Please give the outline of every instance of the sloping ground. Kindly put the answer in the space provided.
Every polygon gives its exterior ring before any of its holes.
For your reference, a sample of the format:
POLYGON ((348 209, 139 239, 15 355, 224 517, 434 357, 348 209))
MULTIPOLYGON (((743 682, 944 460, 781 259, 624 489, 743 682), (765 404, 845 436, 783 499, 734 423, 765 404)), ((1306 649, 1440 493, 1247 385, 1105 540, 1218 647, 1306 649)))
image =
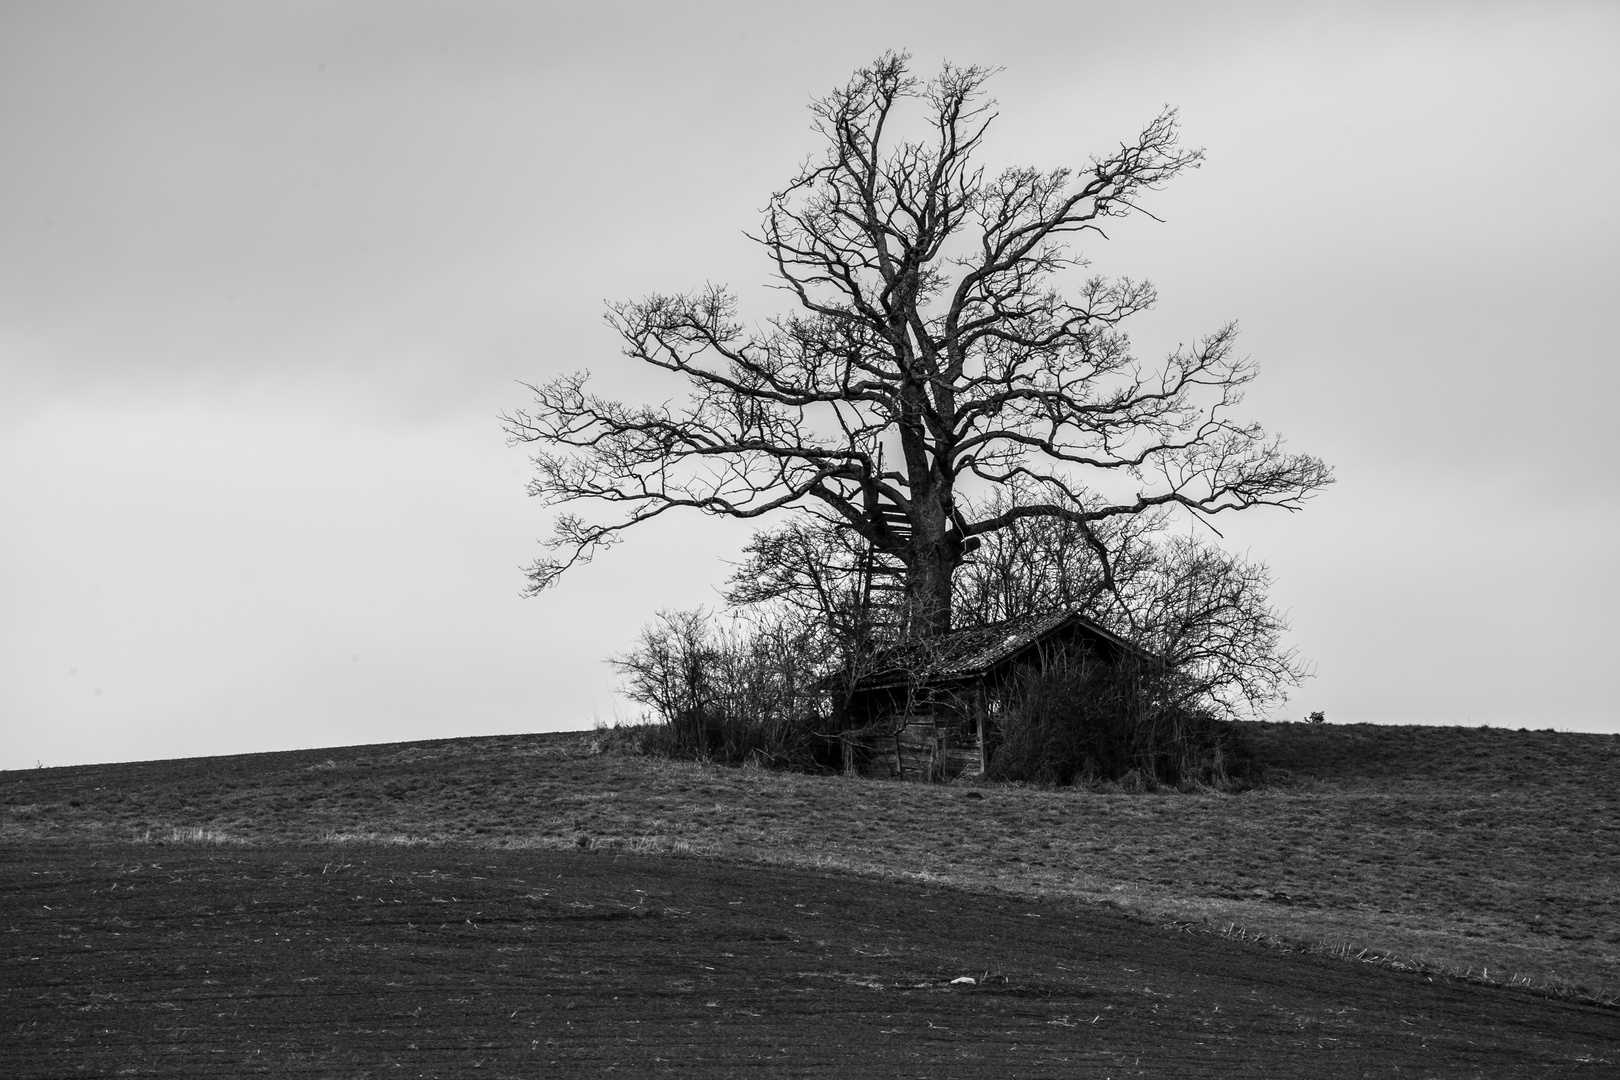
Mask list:
POLYGON ((1250 744, 1269 766, 1275 780, 1373 788, 1422 782, 1448 788, 1501 792, 1524 788, 1597 790, 1620 780, 1620 736, 1476 727, 1263 723, 1241 725, 1250 744))
POLYGON ((1154 919, 1237 936, 1277 938, 1315 948, 1613 1000, 1620 982, 1620 737, 1474 729, 1256 725, 1250 731, 1278 783, 1239 795, 910 785, 721 768, 619 754, 605 733, 487 738, 0 774, 0 842, 97 841, 444 843, 493 849, 586 846, 709 854, 804 867, 832 867, 1011 894, 1107 901, 1154 919))
POLYGON ((1615 1076, 1620 1058, 1620 1018, 1611 1010, 1318 957, 1242 947, 1208 935, 1172 933, 1090 904, 1000 896, 850 875, 705 859, 606 852, 367 846, 219 848, 36 843, 1 854, 0 1055, 6 1076, 541 1076, 614 1075, 920 1077, 1481 1077, 1615 1076))

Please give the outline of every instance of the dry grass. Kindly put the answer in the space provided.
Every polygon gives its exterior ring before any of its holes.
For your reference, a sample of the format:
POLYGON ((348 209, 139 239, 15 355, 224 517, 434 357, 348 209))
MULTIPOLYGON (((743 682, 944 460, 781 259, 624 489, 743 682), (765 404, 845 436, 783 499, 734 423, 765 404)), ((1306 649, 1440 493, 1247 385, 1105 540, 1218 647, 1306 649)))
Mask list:
POLYGON ((1272 769, 1273 785, 1240 795, 957 785, 934 787, 728 768, 620 754, 603 733, 506 737, 0 774, 0 841, 234 843, 441 844, 499 847, 592 847, 738 858, 926 880, 977 889, 1107 902, 1163 922, 1385 963, 1438 969, 1612 1000, 1620 983, 1620 737, 1473 729, 1260 725, 1249 732, 1272 769))
POLYGON ((172 827, 161 831, 155 838, 151 829, 146 829, 131 838, 133 843, 142 844, 152 843, 182 846, 242 846, 251 842, 243 838, 227 834, 218 830, 200 827, 172 827))

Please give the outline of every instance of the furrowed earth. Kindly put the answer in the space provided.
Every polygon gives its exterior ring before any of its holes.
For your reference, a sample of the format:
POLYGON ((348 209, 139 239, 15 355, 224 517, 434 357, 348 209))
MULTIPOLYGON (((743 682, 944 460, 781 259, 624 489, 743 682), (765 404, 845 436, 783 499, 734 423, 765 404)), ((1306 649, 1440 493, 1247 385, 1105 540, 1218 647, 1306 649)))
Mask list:
POLYGON ((888 1076, 1620 1076, 1620 737, 1483 729, 1247 725, 1273 780, 1241 795, 955 784, 924 786, 680 763, 626 753, 614 732, 504 737, 0 773, 0 1056, 6 1076, 158 1075, 559 1076, 594 1072, 888 1076))

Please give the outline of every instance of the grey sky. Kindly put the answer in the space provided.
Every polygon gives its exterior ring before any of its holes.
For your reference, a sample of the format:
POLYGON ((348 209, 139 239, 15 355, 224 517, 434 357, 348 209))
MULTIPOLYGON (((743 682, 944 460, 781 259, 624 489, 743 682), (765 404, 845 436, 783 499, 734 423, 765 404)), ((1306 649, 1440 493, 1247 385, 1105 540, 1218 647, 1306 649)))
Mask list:
POLYGON ((1098 270, 1152 277, 1163 301, 1134 331, 1146 354, 1237 319, 1263 374, 1247 401, 1256 418, 1337 466, 1340 481, 1305 512, 1230 521, 1228 540, 1271 562, 1300 647, 1320 668, 1285 713, 1325 709, 1331 718, 1620 729, 1606 676, 1620 638, 1607 615, 1620 597, 1611 541, 1620 518, 1614 330, 1620 16, 1611 5, 1013 5, 991 23, 982 4, 795 5, 91 5, 0 5, 0 622, 0 767, 588 725, 616 710, 602 656, 623 648, 657 608, 708 601, 744 531, 699 519, 668 523, 633 538, 537 601, 516 598, 547 514, 522 496, 523 457, 503 446, 495 414, 525 401, 514 381, 587 366, 624 395, 646 389, 599 320, 603 300, 729 282, 754 318, 776 309, 759 253, 742 237, 768 194, 814 146, 804 105, 890 46, 909 49, 925 73, 943 59, 1001 65, 992 164, 1066 165, 1131 136, 1168 101, 1209 163, 1154 198, 1155 213, 1086 248, 1098 270))

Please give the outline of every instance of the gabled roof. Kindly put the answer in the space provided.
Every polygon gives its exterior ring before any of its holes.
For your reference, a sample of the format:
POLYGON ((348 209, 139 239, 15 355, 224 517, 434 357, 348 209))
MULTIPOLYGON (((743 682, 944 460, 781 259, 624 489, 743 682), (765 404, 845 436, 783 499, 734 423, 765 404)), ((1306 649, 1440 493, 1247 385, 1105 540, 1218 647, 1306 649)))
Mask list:
POLYGON ((982 677, 997 667, 1039 647, 1045 641, 1069 637, 1087 638, 1118 654, 1146 658, 1149 654, 1078 612, 1059 611, 1022 617, 988 625, 958 630, 925 642, 882 649, 876 659, 880 669, 858 681, 857 690, 878 689, 916 682, 951 682, 982 677))

